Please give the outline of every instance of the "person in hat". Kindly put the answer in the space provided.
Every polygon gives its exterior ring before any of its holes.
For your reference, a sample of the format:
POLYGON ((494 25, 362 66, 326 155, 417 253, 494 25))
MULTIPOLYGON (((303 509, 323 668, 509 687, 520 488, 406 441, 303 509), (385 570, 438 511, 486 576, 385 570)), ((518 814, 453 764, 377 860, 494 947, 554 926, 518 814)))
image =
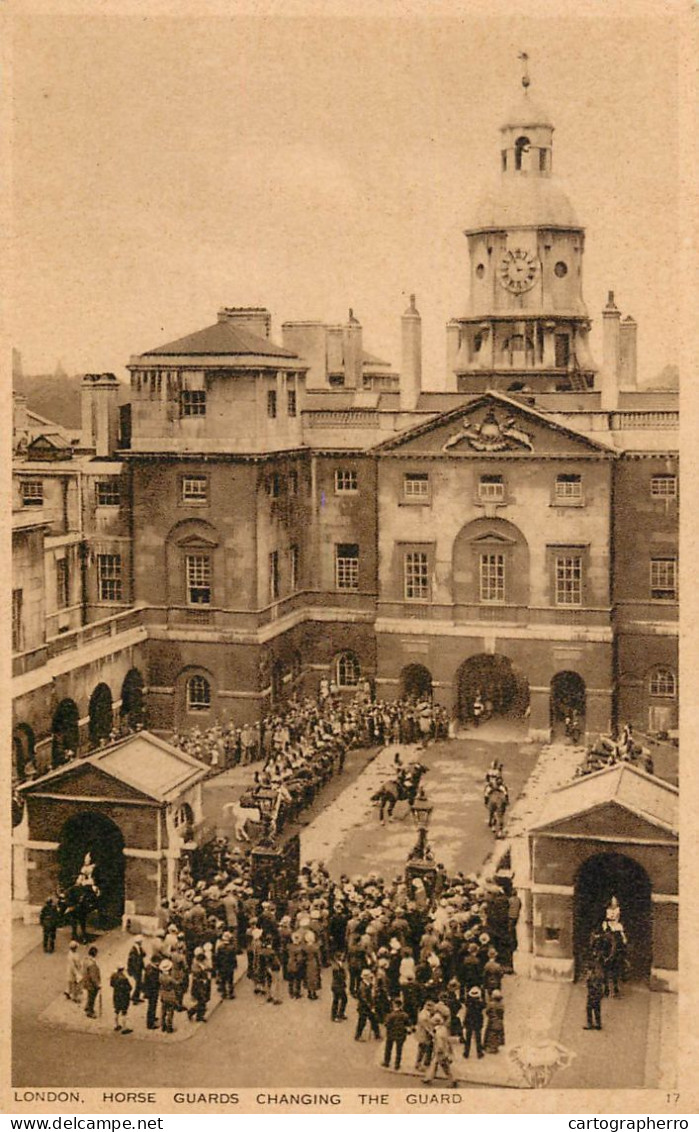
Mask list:
POLYGON ((331 978, 332 1001, 331 1008, 331 1022, 346 1020, 346 1009, 348 1000, 347 989, 347 973, 342 955, 337 954, 333 960, 331 978))
POLYGON ((65 997, 76 1003, 80 1003, 83 981, 83 963, 79 951, 79 946, 78 942, 73 940, 69 944, 66 974, 67 982, 66 984, 65 997))
POLYGON ((133 1003, 137 1004, 141 1001, 143 977, 146 959, 145 951, 143 945, 143 935, 138 935, 134 937, 133 944, 128 954, 126 968, 128 974, 134 983, 132 999, 133 1003))
POLYGON ((47 953, 52 953, 55 948, 56 933, 60 922, 60 917, 57 905, 53 897, 48 897, 40 913, 39 920, 42 928, 43 942, 43 950, 47 953))
POLYGON ((592 1030, 602 1030, 601 1015, 601 1008, 605 987, 604 975, 598 963, 588 966, 586 974, 586 987, 587 991, 586 1012, 587 1022, 583 1029, 592 1030))
POLYGON ((452 1088, 456 1088, 458 1083, 453 1070, 453 1053, 447 1020, 442 1012, 436 1011, 437 1021, 434 1032, 433 1058, 432 1063, 423 1081, 426 1084, 430 1084, 434 1079, 438 1070, 442 1070, 447 1081, 452 1088))
POLYGON ((158 956, 152 956, 146 962, 144 972, 142 988, 147 1005, 146 1020, 147 1029, 157 1029, 157 1010, 160 992, 160 971, 159 966, 161 961, 158 956))
POLYGON ((187 1012, 189 1021, 206 1022, 206 1012, 211 993, 211 975, 206 963, 206 953, 202 947, 197 947, 195 951, 190 974, 190 991, 194 1004, 187 1012))
POLYGON ((177 1002, 177 987, 172 972, 172 960, 164 959, 160 961, 159 982, 159 988, 161 1008, 161 1030, 170 1033, 174 1032, 173 1020, 177 1002))
POLYGON ((408 1033, 410 1022, 409 1016, 402 1007, 401 998, 397 998, 393 1001, 392 1008, 385 1017, 385 1026, 386 1038, 382 1065, 386 1068, 390 1068, 392 1052, 395 1046, 395 1069, 400 1070, 403 1047, 408 1033))
POLYGON ((374 995, 373 976, 369 970, 365 969, 361 975, 357 995, 357 1023, 354 1038, 355 1042, 361 1040, 367 1021, 376 1040, 380 1039, 380 1033, 374 1009, 374 995))
POLYGON ((492 946, 488 948, 487 956, 487 960, 483 968, 483 986, 485 993, 486 1000, 489 1001, 494 990, 501 990, 504 968, 498 961, 496 949, 492 946))
POLYGON ((433 1051, 434 1033, 437 1022, 437 1017, 435 1013, 435 1002, 428 997, 417 1016, 415 1034, 418 1046, 415 1068, 419 1070, 428 1068, 431 1062, 433 1051))
POLYGON ((97 947, 93 946, 89 948, 83 971, 83 985, 87 993, 85 1012, 88 1017, 96 1018, 95 1007, 97 997, 101 989, 101 974, 97 959, 98 951, 97 947))
POLYGON ((479 1059, 483 1057, 483 1053, 481 1037, 483 1024, 484 1004, 480 988, 475 986, 469 990, 466 999, 465 1026, 463 1058, 469 1058, 472 1038, 475 1038, 476 1052, 479 1059))
POLYGON ((235 995, 234 988, 234 979, 237 966, 237 950, 230 931, 224 931, 214 953, 214 969, 218 982, 219 992, 222 998, 233 999, 235 995))
POLYGON ((484 1038, 484 1050, 489 1053, 498 1053, 500 1046, 505 1045, 504 1014, 504 1003, 501 989, 493 989, 486 1011, 487 1020, 484 1038))
POLYGON ((303 944, 303 933, 300 929, 292 932, 287 958, 287 973, 290 998, 301 998, 301 989, 305 972, 305 954, 303 944))
POLYGON ((131 983, 126 973, 124 965, 119 964, 109 980, 112 990, 115 1021, 114 1030, 131 1034, 131 1030, 126 1028, 127 1015, 131 999, 131 983))

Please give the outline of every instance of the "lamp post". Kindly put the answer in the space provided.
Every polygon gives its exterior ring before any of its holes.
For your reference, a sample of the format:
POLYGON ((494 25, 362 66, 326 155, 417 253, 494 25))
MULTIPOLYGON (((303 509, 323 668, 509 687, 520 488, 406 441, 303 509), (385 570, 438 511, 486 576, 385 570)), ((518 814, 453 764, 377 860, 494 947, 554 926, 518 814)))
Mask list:
POLYGON ((436 869, 428 842, 427 835, 433 808, 426 795, 422 786, 416 797, 411 810, 414 822, 418 830, 418 841, 408 857, 405 873, 408 886, 412 889, 412 882, 416 879, 421 879, 429 896, 433 897, 436 875, 436 869))

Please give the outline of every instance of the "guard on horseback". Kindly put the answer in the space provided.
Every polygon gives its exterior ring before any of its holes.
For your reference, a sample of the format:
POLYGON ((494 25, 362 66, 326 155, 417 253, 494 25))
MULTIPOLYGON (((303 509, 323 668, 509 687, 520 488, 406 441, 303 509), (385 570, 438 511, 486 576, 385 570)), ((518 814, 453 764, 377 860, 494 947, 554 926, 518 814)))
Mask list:
POLYGON ((486 773, 484 791, 484 802, 488 811, 489 827, 494 830, 496 837, 500 838, 503 832, 505 812, 509 804, 509 793, 503 777, 503 764, 494 759, 486 773))

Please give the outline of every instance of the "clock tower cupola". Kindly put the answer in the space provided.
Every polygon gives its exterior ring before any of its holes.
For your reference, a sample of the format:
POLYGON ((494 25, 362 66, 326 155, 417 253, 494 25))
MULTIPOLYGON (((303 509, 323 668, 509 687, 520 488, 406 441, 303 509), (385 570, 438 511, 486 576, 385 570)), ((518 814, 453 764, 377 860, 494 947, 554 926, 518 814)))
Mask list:
POLYGON ((531 96, 526 54, 519 55, 525 65, 520 96, 505 116, 501 127, 500 168, 496 181, 483 193, 466 234, 469 249, 470 297, 466 315, 450 321, 448 332, 449 371, 455 376, 458 391, 479 392, 487 388, 503 391, 587 391, 593 388, 595 368, 588 347, 590 324, 582 293, 584 232, 567 194, 553 173, 553 124, 549 115, 531 96))

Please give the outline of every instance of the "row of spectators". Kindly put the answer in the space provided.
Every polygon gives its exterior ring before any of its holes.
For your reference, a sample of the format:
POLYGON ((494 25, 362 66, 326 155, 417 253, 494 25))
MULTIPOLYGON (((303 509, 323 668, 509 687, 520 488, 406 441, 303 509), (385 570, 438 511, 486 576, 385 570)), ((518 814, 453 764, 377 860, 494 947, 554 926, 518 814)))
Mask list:
POLYGON ((337 741, 342 741, 346 747, 373 747, 393 742, 400 743, 444 739, 449 738, 449 718, 445 709, 425 700, 371 701, 363 691, 350 703, 328 694, 317 698, 292 699, 280 710, 255 723, 237 727, 232 723, 217 723, 205 729, 195 727, 186 732, 175 732, 172 743, 217 771, 262 760, 266 763, 289 744, 302 739, 313 739, 319 728, 326 734, 330 731, 337 741))

